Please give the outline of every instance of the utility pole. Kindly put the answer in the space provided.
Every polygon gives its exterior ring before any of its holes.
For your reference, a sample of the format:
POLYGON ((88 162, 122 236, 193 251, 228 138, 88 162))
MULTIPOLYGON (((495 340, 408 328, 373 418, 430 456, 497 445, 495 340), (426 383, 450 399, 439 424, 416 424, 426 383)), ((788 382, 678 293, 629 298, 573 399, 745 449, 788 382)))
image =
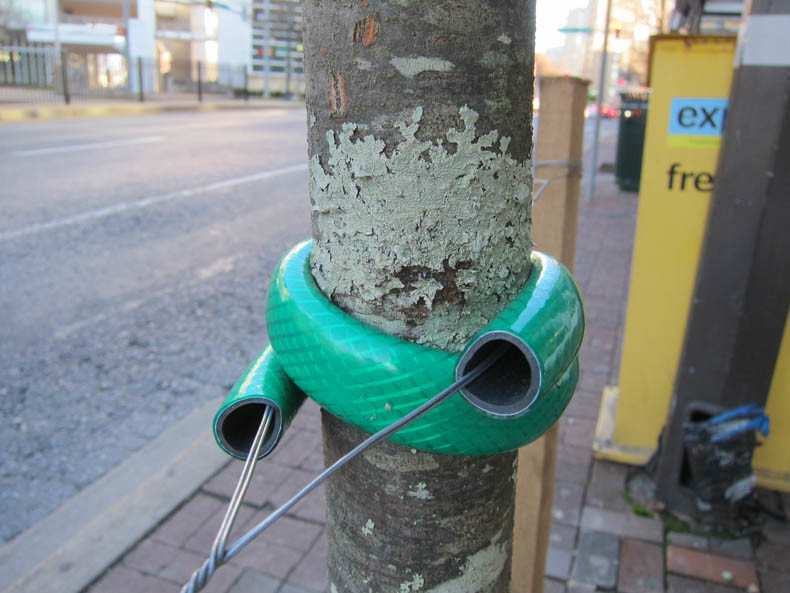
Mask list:
POLYGON ((606 84, 608 53, 608 43, 611 13, 611 8, 612 0, 607 0, 604 35, 603 42, 598 91, 596 120, 595 124, 593 145, 592 166, 590 173, 589 192, 588 198, 592 199, 595 191, 598 162, 599 143, 601 122, 601 112, 606 84))
POLYGON ((790 4, 773 0, 754 0, 739 40, 729 108, 695 288, 667 426, 664 431, 656 481, 657 495, 673 509, 693 510, 693 499, 678 483, 683 461, 683 423, 694 408, 729 408, 748 403, 765 404, 787 317, 790 298, 790 242, 786 229, 790 223, 790 73, 790 53, 785 36, 790 27, 790 4))
MULTIPOLYGON (((531 118, 534 54, 534 0, 483 0, 472 3, 447 3, 442 0, 402 1, 371 0, 356 3, 304 2, 305 68, 314 242, 310 267, 320 288, 335 304, 363 322, 403 339, 450 351, 460 351, 472 335, 498 314, 526 283, 530 270, 531 118)), ((388 443, 350 463, 327 487, 327 529, 330 590, 337 593, 382 593, 429 590, 501 593, 510 591, 516 453, 474 458, 429 454, 388 443)), ((326 462, 332 462, 362 440, 363 432, 324 412, 323 423, 326 462)))

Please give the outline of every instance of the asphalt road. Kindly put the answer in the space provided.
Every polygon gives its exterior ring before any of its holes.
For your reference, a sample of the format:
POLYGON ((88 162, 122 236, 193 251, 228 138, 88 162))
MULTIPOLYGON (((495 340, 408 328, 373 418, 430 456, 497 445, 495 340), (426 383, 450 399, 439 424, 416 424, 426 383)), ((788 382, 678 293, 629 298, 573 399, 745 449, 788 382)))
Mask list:
MULTIPOLYGON (((284 250, 310 233, 306 162, 305 117, 303 109, 173 114, 90 120, 37 122, 3 125, 0 140, 0 410, 3 420, 0 424, 0 544, 36 522, 200 405, 223 396, 265 343, 264 298, 271 271, 284 250)), ((585 154, 589 157, 593 119, 586 126, 585 154)), ((615 122, 603 121, 604 138, 612 139, 615 122)))
POLYGON ((169 114, 126 118, 3 125, 0 135, 0 409, 3 420, 0 424, 0 541, 6 541, 40 519, 202 403, 223 396, 265 342, 263 306, 268 277, 286 248, 310 234, 304 110, 297 109, 242 112, 169 114))

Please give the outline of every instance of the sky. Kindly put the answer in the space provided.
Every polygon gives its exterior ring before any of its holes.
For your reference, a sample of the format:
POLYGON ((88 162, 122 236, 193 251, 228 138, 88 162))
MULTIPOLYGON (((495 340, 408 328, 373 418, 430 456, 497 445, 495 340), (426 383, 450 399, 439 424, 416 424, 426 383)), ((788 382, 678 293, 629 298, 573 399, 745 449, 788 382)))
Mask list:
POLYGON ((587 6, 588 0, 537 0, 537 6, 536 19, 537 23, 536 42, 536 51, 540 53, 549 48, 563 45, 565 41, 565 34, 556 31, 566 24, 568 12, 574 8, 587 6))

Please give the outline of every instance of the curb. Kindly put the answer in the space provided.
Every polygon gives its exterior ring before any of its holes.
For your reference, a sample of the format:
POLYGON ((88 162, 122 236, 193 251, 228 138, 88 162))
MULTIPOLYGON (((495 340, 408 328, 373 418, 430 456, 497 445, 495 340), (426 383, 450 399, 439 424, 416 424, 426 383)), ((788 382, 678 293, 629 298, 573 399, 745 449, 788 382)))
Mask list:
POLYGON ((62 505, 59 509, 0 548, 0 587, 4 593, 79 593, 100 576, 142 538, 194 493, 208 479, 229 463, 230 458, 221 452, 214 441, 210 426, 219 402, 212 400, 176 424, 101 478, 62 505))
POLYGON ((95 118, 117 116, 129 116, 159 113, 195 111, 202 112, 211 112, 229 110, 292 109, 304 109, 304 101, 271 101, 261 102, 255 101, 249 102, 239 101, 237 102, 220 102, 138 103, 71 105, 48 106, 42 105, 19 106, 6 108, 0 107, 0 123, 56 119, 87 118, 95 118))

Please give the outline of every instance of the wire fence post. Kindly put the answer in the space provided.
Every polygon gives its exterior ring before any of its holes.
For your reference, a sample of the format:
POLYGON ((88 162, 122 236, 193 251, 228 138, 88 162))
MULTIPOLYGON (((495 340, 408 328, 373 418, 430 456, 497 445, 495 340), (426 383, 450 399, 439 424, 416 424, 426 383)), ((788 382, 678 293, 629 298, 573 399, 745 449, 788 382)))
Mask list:
POLYGON ((198 102, 202 102, 203 99, 202 94, 202 61, 198 59, 197 64, 197 92, 198 102))
POLYGON ((144 102, 143 74, 143 61, 141 56, 138 56, 136 62, 137 60, 137 72, 138 94, 139 102, 144 102))
POLYGON ((61 76, 62 80, 63 92, 64 100, 66 104, 70 104, 71 97, 70 97, 68 81, 68 74, 67 69, 66 56, 65 52, 61 51, 60 56, 61 76))

